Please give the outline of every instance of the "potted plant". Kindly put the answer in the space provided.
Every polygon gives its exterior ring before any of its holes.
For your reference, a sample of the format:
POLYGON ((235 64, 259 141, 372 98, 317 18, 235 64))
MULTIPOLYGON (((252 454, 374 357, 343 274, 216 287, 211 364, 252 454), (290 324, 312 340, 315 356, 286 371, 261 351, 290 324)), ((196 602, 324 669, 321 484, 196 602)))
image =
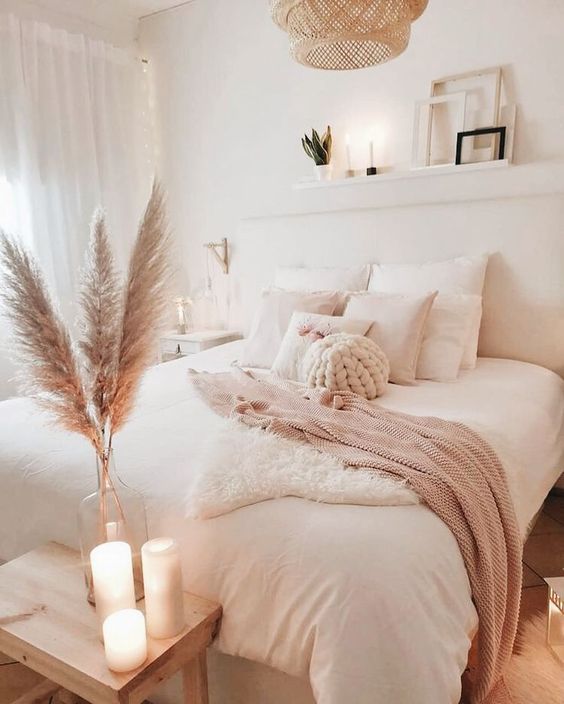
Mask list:
POLYGON ((314 162, 314 170, 318 180, 327 180, 331 179, 332 169, 331 161, 332 149, 332 137, 330 125, 321 138, 317 131, 313 128, 311 138, 306 134, 302 139, 302 145, 305 152, 314 162))

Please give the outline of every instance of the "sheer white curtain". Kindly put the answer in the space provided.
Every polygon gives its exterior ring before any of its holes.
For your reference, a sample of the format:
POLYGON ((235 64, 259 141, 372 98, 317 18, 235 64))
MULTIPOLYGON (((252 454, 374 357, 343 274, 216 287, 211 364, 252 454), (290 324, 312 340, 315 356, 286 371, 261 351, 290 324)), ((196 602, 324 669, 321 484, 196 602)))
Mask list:
POLYGON ((35 253, 60 301, 63 314, 72 322, 77 281, 86 246, 90 219, 96 206, 105 207, 118 261, 123 264, 152 179, 153 170, 146 87, 142 63, 131 53, 88 38, 8 14, 0 14, 0 226, 21 238, 35 253))
POLYGON ((88 226, 93 210, 100 204, 106 209, 118 256, 123 258, 128 249, 152 176, 144 75, 141 62, 126 51, 40 23, 19 19, 11 15, 0 15, 0 178, 4 182, 3 191, 12 190, 11 205, 5 218, 0 204, 0 223, 4 218, 36 252, 61 297, 69 297, 73 294, 88 235, 88 226))

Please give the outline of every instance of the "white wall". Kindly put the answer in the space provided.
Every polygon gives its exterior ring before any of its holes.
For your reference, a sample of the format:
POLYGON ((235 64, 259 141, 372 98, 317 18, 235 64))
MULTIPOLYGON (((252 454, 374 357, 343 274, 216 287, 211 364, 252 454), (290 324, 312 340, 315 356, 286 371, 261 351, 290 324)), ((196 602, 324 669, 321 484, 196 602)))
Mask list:
MULTIPOLYGON (((238 220, 248 217, 418 202, 418 194, 430 186, 418 180, 408 187, 395 181, 381 188, 292 192, 291 184, 312 170, 298 140, 305 129, 330 123, 335 131, 337 160, 343 165, 343 134, 362 135, 374 123, 388 131, 386 146, 378 156, 378 165, 406 168, 410 159, 414 100, 428 96, 432 78, 493 65, 503 65, 508 99, 518 104, 519 118, 514 160, 522 166, 466 178, 452 190, 448 178, 442 176, 444 187, 433 185, 424 202, 512 196, 564 190, 564 104, 560 90, 564 66, 564 4, 558 0, 475 0, 471 3, 431 0, 425 14, 415 23, 409 48, 401 57, 381 66, 354 72, 320 72, 300 66, 288 57, 287 37, 271 21, 266 0, 197 0, 190 4, 141 21, 140 40, 143 53, 151 60, 160 148, 160 173, 169 192, 171 218, 184 247, 184 268, 193 285, 201 278, 203 259, 202 242, 235 233, 238 220)), ((361 167, 363 150, 357 150, 356 166, 361 167)))

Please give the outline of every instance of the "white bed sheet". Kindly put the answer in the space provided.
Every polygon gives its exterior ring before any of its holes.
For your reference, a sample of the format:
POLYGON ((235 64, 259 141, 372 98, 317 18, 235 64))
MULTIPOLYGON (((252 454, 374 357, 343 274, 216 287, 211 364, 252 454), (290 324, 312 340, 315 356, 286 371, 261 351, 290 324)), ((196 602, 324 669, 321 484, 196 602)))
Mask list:
MULTIPOLYGON (((116 462, 122 478, 147 496, 150 534, 175 536, 181 542, 186 588, 224 603, 225 616, 216 646, 224 653, 248 658, 302 678, 310 678, 317 704, 337 704, 354 699, 355 704, 455 704, 460 697, 460 678, 477 620, 463 563, 453 535, 439 519, 424 506, 374 507, 318 504, 293 497, 252 505, 206 522, 185 519, 184 496, 199 470, 200 453, 222 420, 203 407, 187 384, 186 368, 222 370, 237 356, 238 342, 154 368, 147 375, 133 420, 116 441, 116 462)), ((476 370, 465 372, 456 384, 421 383, 415 387, 391 386, 379 403, 393 409, 463 421, 480 432, 496 449, 504 461, 522 533, 560 473, 564 451, 564 381, 538 366, 504 360, 480 359, 476 370)), ((76 512, 79 500, 95 487, 94 460, 87 442, 50 426, 28 400, 16 399, 0 404, 0 558, 9 559, 49 539, 77 545, 76 512)))

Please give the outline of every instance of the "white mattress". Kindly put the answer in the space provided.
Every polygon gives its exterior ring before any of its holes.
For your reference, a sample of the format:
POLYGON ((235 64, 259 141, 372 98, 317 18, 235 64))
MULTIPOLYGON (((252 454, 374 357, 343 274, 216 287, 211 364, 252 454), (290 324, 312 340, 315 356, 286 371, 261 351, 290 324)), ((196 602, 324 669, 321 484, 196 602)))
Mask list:
MULTIPOLYGON (((171 534, 181 541, 186 588, 224 603, 225 617, 216 646, 224 653, 248 658, 304 679, 309 676, 317 704, 340 704, 351 699, 357 704, 455 704, 460 697, 460 678, 477 620, 462 559, 452 533, 424 506, 375 507, 319 504, 291 497, 253 505, 205 522, 185 519, 184 497, 197 472, 202 447, 213 440, 213 425, 224 421, 207 416, 185 380, 187 367, 214 370, 228 367, 241 343, 234 343, 154 368, 147 375, 134 418, 116 441, 116 462, 123 479, 146 495, 151 535, 171 534)), ((480 359, 476 370, 465 372, 456 384, 423 382, 414 387, 392 386, 379 402, 389 408, 417 414, 431 414, 464 422, 479 431, 497 450, 505 466, 522 533, 560 473, 564 451, 564 382, 556 375, 537 366, 505 360, 480 359)), ((0 558, 9 559, 49 539, 77 545, 76 512, 79 500, 95 487, 94 458, 87 442, 49 426, 28 400, 18 399, 0 403, 0 558)))

